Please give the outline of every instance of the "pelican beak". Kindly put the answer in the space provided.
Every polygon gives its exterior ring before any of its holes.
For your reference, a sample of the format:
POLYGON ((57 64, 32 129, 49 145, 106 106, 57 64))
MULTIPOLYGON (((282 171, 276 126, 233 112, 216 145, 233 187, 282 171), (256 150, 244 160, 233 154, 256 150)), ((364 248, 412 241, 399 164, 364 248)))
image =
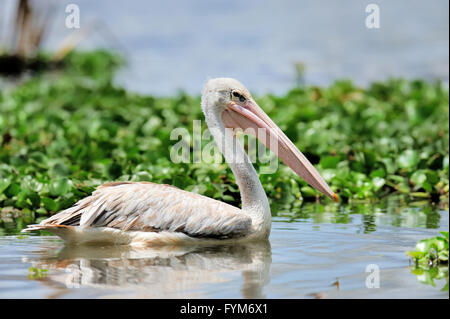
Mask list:
POLYGON ((250 99, 241 105, 234 102, 230 102, 222 115, 222 119, 226 127, 235 129, 240 128, 245 132, 254 135, 282 160, 289 167, 309 184, 333 200, 338 202, 338 197, 330 188, 314 167, 309 161, 298 149, 281 130, 256 103, 253 99, 250 99))

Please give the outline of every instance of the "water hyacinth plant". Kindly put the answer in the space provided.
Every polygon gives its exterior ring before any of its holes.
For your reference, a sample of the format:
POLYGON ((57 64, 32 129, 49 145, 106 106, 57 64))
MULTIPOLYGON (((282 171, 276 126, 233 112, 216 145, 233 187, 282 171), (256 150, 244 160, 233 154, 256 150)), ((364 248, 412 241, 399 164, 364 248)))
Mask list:
MULTIPOLYGON (((178 141, 169 139, 173 129, 183 127, 192 133, 192 122, 203 118, 200 107, 200 97, 180 93, 171 97, 157 97, 132 93, 114 84, 114 74, 123 62, 119 56, 103 51, 88 52, 72 52, 63 60, 65 68, 56 72, 41 73, 14 88, 0 91, 0 207, 36 212, 36 217, 48 215, 71 206, 78 200, 88 195, 101 183, 114 180, 149 181, 167 184, 239 205, 239 193, 230 170, 226 164, 190 163, 173 163, 170 159, 170 148, 178 141)), ((448 87, 439 82, 431 83, 421 80, 392 79, 385 82, 374 83, 365 89, 357 87, 349 81, 338 81, 328 87, 305 86, 294 88, 283 96, 267 95, 256 97, 257 101, 288 136, 319 170, 331 187, 345 201, 373 201, 391 194, 404 194, 413 199, 448 202, 449 182, 449 100, 448 87)), ((306 201, 315 201, 319 194, 281 163, 276 173, 260 175, 274 212, 293 210, 306 201)))
POLYGON ((444 231, 438 236, 422 240, 417 243, 414 251, 408 251, 407 254, 414 261, 414 265, 411 270, 421 282, 435 286, 435 280, 446 279, 446 285, 441 289, 444 291, 449 291, 449 282, 448 284, 449 276, 448 266, 449 250, 449 232, 444 231))
POLYGON ((437 236, 432 238, 426 239, 420 241, 416 244, 415 251, 409 251, 407 254, 414 260, 417 265, 423 265, 432 266, 436 264, 448 264, 449 250, 449 232, 441 232, 441 236, 437 236))

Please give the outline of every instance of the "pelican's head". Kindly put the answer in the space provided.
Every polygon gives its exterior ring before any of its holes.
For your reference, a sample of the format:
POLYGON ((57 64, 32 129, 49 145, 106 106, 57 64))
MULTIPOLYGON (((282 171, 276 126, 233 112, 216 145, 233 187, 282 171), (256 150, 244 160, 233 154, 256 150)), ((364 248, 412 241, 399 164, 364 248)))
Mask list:
POLYGON ((338 201, 338 197, 330 188, 314 167, 309 161, 258 105, 243 84, 236 80, 231 78, 216 78, 208 81, 204 88, 202 98, 202 108, 205 116, 209 113, 220 114, 225 128, 241 129, 247 132, 255 132, 258 139, 268 147, 288 166, 298 175, 315 188, 333 200, 338 201))
POLYGON ((243 103, 247 100, 252 99, 250 92, 245 88, 245 86, 238 81, 234 79, 230 78, 216 78, 208 81, 205 86, 203 91, 202 98, 202 107, 204 112, 223 112, 228 106, 232 102, 243 103))

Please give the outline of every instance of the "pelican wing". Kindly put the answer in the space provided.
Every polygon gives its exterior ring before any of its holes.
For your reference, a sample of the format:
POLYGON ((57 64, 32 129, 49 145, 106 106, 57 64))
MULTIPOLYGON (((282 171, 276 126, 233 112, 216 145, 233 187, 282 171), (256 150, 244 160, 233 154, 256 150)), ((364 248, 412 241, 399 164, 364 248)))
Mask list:
POLYGON ((251 225, 251 218, 235 207, 227 204, 198 194, 187 192, 172 186, 145 182, 113 182, 99 186, 92 195, 81 200, 72 207, 53 216, 41 222, 40 225, 61 225, 87 227, 111 227, 123 230, 148 231, 161 232, 159 231, 181 232, 193 237, 214 237, 221 238, 236 237, 248 233, 251 225))

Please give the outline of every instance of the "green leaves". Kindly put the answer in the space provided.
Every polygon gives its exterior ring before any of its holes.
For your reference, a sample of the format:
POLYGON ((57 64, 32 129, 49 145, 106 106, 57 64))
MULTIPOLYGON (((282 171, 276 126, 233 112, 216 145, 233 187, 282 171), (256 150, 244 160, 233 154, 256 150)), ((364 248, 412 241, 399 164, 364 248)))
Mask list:
POLYGON ((57 212, 59 208, 59 207, 58 203, 54 200, 48 197, 42 197, 41 200, 45 208, 49 211, 53 212, 57 212))
POLYGON ((419 162, 419 158, 417 152, 413 150, 409 149, 401 153, 397 159, 397 162, 400 168, 411 169, 411 168, 415 168, 418 162, 419 162))
POLYGON ((449 251, 449 232, 441 232, 441 236, 431 238, 422 240, 417 243, 414 251, 407 252, 407 256, 408 255, 413 258, 416 264, 430 265, 436 263, 448 263, 449 251))
POLYGON ((341 160, 340 157, 334 156, 325 156, 321 158, 320 163, 321 167, 324 168, 330 168, 335 169, 340 161, 341 160))
POLYGON ((4 194, 8 197, 11 198, 19 194, 20 190, 20 186, 16 183, 10 183, 8 187, 4 190, 4 194))
POLYGON ((417 186, 421 186, 426 182, 427 178, 427 177, 424 171, 422 170, 418 170, 411 175, 411 179, 410 177, 412 183, 417 186))
POLYGON ((444 231, 439 233, 442 235, 431 238, 422 240, 417 243, 414 251, 407 252, 407 255, 413 259, 415 265, 412 269, 412 271, 422 283, 435 286, 434 279, 446 279, 446 285, 441 289, 448 292, 448 286, 449 274, 448 269, 449 247, 449 232, 444 231))
POLYGON ((379 190, 381 187, 385 185, 385 179, 383 178, 378 177, 374 177, 372 180, 373 187, 375 191, 379 190))
MULTIPOLYGON (((166 97, 156 97, 134 94, 112 84, 115 71, 123 62, 120 57, 104 51, 72 52, 65 61, 66 67, 58 74, 39 74, 11 90, 0 92, 0 207, 8 206, 39 211, 43 215, 63 209, 89 194, 102 182, 117 180, 150 181, 170 184, 239 205, 240 199, 233 175, 227 165, 202 163, 177 164, 170 162, 170 148, 178 141, 169 139, 173 128, 184 128, 192 137, 193 120, 202 120, 202 130, 206 129, 199 96, 190 96, 184 93, 166 97)), ((338 81, 328 87, 309 87, 295 88, 281 96, 266 95, 254 97, 261 106, 318 169, 335 192, 345 201, 373 200, 394 193, 406 194, 415 199, 448 200, 449 186, 449 162, 448 89, 440 83, 393 79, 372 84, 366 89, 358 88, 349 81, 338 81)), ((319 193, 281 163, 275 174, 259 174, 274 211, 296 209, 306 201, 315 201, 319 193)), ((256 162, 257 172, 262 163, 256 162)))
POLYGON ((68 193, 71 188, 71 184, 67 178, 62 178, 51 181, 49 185, 49 191, 52 196, 62 196, 68 193))
POLYGON ((0 178, 0 194, 4 192, 9 186, 11 183, 10 179, 6 178, 0 178))

